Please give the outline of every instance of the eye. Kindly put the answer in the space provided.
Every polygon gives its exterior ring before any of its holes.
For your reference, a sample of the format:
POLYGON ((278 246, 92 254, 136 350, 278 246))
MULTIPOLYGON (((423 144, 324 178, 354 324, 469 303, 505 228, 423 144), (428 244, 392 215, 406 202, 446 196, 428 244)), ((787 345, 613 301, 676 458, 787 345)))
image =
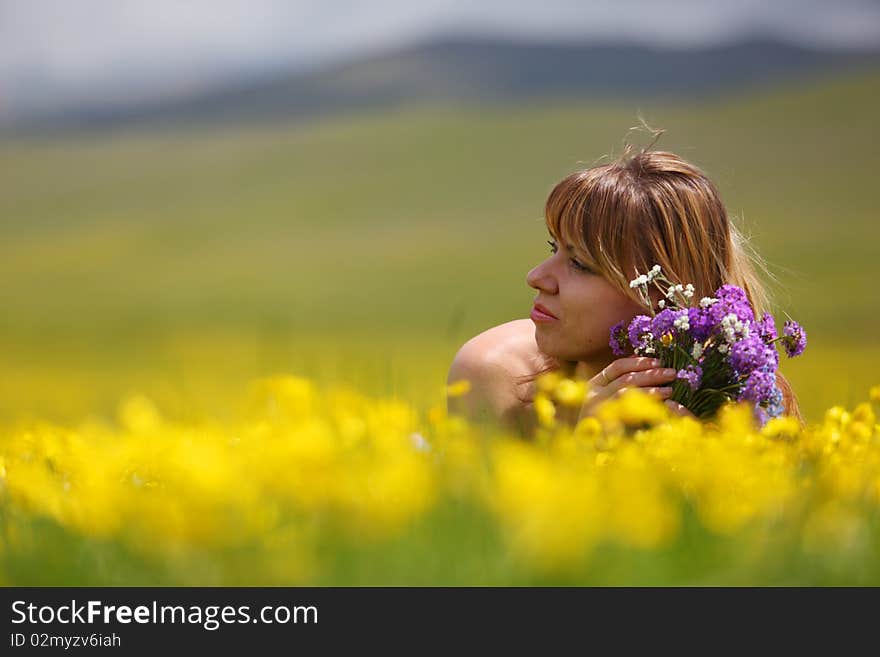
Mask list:
MULTIPOLYGON (((580 272, 591 272, 592 270, 587 266, 582 263, 575 258, 569 258, 569 264, 576 270, 580 272)), ((556 241, 548 240, 547 243, 551 249, 551 253, 554 254, 559 250, 555 242, 556 241)))
POLYGON ((570 258, 569 261, 574 268, 579 271, 586 272, 591 272, 590 268, 585 265, 581 263, 575 258, 570 258))

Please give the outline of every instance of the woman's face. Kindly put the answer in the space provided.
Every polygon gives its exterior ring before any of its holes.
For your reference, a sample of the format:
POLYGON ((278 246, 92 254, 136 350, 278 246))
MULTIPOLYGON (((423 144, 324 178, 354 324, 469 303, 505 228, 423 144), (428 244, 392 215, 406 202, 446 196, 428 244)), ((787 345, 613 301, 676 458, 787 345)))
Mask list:
POLYGON ((645 308, 626 296, 589 266, 585 256, 577 254, 569 244, 558 244, 551 240, 551 255, 527 274, 527 284, 538 291, 531 317, 535 324, 535 337, 538 347, 543 353, 561 360, 580 361, 598 370, 615 358, 609 344, 609 330, 615 323, 645 312, 645 308), (549 312, 553 317, 542 314, 540 307, 549 312))

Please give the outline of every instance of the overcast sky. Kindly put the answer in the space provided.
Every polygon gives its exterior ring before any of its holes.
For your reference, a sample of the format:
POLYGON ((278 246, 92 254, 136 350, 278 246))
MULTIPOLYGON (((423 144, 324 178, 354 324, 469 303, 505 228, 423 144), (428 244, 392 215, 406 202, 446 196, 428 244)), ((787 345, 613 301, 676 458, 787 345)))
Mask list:
POLYGON ((331 59, 413 42, 432 35, 461 33, 505 35, 534 39, 620 39, 668 46, 689 47, 729 40, 746 33, 759 31, 797 42, 836 47, 880 45, 880 0, 534 0, 381 0, 362 2, 342 0, 0 0, 0 109, 35 99, 47 100, 112 88, 122 97, 158 87, 187 89, 242 71, 279 67, 309 67, 331 59))

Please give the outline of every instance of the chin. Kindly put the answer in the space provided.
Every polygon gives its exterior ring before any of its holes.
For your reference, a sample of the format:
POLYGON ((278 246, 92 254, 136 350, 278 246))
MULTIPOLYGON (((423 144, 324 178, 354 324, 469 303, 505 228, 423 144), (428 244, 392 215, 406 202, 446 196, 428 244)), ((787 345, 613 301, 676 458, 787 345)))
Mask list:
POLYGON ((535 341, 538 348, 542 353, 553 358, 561 358, 559 346, 550 336, 547 336, 545 331, 542 331, 540 326, 536 324, 535 337, 535 341))
POLYGON ((571 362, 585 360, 588 356, 584 351, 582 346, 580 350, 576 345, 567 344, 563 341, 559 340, 559 336, 549 335, 536 324, 535 337, 535 342, 540 352, 559 361, 564 361, 571 362))

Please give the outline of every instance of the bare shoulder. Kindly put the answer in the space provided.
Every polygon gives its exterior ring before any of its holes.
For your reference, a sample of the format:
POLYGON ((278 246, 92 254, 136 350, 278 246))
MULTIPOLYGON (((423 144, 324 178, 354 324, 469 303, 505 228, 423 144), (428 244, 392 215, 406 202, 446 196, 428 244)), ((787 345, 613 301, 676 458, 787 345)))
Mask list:
POLYGON ((534 359, 537 355, 537 348, 534 338, 534 323, 529 319, 516 319, 488 329, 467 341, 459 350, 453 361, 450 374, 454 373, 457 367, 481 366, 500 369, 508 372, 513 377, 528 374, 534 366, 534 359))
POLYGON ((538 355, 537 347, 534 339, 534 323, 529 319, 518 319, 490 328, 467 341, 459 350, 452 361, 447 380, 449 384, 465 379, 471 383, 471 390, 463 397, 449 399, 449 411, 475 418, 487 413, 496 418, 508 418, 523 407, 518 379, 535 372, 535 360, 538 355))

